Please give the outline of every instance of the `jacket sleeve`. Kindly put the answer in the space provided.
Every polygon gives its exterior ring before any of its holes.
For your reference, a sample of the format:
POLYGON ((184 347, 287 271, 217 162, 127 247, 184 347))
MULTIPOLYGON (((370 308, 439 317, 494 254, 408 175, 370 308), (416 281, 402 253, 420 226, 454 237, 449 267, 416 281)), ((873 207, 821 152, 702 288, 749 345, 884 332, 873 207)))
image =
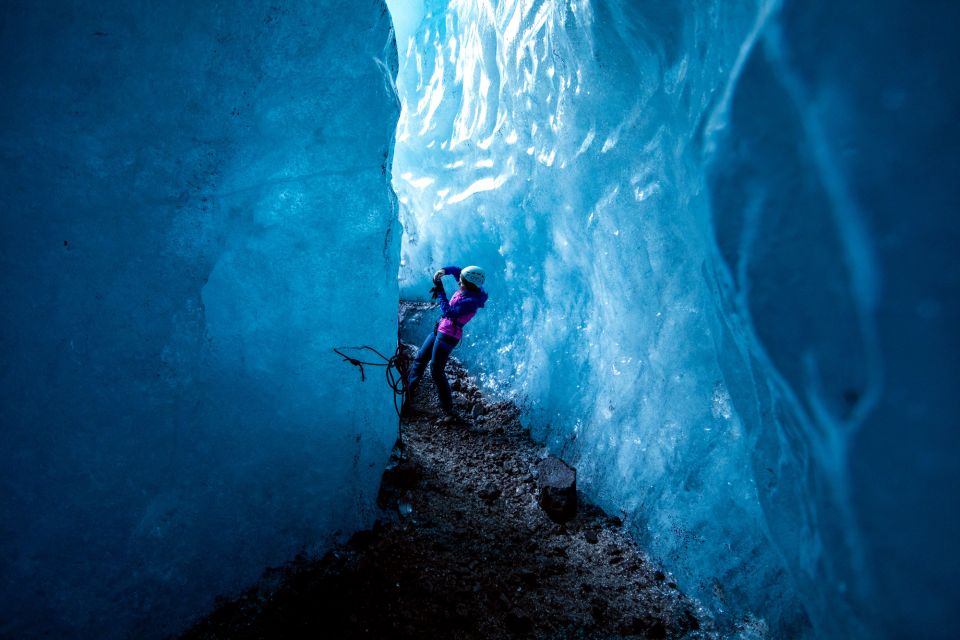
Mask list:
POLYGON ((462 270, 460 267, 451 265, 452 266, 448 266, 442 267, 446 275, 450 275, 459 280, 460 275, 462 270))
POLYGON ((443 317, 454 318, 477 310, 478 306, 478 301, 474 298, 470 297, 466 298, 462 298, 455 303, 451 305, 445 293, 437 295, 443 317))

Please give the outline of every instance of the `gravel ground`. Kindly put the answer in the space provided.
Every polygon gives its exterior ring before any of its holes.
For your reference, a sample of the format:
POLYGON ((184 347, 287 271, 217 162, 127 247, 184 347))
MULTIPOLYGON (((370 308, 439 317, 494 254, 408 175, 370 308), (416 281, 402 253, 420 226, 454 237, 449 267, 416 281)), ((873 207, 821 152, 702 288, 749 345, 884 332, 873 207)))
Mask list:
POLYGON ((459 363, 452 359, 448 367, 458 409, 470 419, 468 424, 446 423, 435 410, 435 389, 428 379, 421 384, 412 414, 403 421, 404 448, 398 448, 384 476, 379 496, 380 518, 372 529, 360 532, 318 561, 297 560, 282 568, 268 571, 260 583, 236 600, 225 602, 182 637, 188 639, 301 638, 580 638, 666 638, 717 639, 711 615, 682 595, 670 576, 649 561, 621 527, 621 522, 581 499, 577 517, 561 525, 551 521, 538 505, 536 465, 546 454, 521 426, 515 405, 486 402, 459 363))

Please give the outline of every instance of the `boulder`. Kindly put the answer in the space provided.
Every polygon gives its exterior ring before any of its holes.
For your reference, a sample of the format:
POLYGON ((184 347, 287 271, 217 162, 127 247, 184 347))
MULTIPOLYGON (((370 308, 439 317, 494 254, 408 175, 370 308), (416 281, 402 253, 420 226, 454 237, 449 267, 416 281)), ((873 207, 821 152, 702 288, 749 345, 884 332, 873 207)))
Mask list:
POLYGON ((565 463, 557 457, 549 456, 540 462, 537 467, 538 474, 539 504, 551 520, 558 523, 563 523, 568 521, 576 515, 577 507, 576 470, 565 463))

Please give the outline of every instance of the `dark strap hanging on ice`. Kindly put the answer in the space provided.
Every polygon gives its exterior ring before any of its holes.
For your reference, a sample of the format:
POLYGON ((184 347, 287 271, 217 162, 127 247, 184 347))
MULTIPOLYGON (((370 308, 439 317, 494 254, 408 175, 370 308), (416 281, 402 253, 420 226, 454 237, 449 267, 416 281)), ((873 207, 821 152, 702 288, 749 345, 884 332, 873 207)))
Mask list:
POLYGON ((408 362, 399 344, 393 356, 387 357, 374 348, 366 345, 361 346, 333 348, 333 351, 342 357, 344 361, 360 368, 362 382, 366 381, 364 366, 386 367, 386 378, 388 385, 394 392, 394 402, 396 413, 400 415, 403 401, 406 391, 406 377, 408 362), (380 358, 383 362, 371 362, 352 357, 346 354, 341 350, 368 350, 380 358))

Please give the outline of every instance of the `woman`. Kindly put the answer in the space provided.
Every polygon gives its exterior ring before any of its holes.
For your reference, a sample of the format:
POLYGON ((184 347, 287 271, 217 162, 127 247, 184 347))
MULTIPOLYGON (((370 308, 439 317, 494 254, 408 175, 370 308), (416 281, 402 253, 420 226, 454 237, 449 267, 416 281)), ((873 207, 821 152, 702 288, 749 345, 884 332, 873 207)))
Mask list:
POLYGON ((451 352, 461 340, 463 326, 473 318, 477 311, 485 305, 488 295, 482 288, 485 278, 484 270, 476 266, 469 266, 463 269, 456 266, 447 266, 435 273, 434 282, 442 316, 433 333, 428 336, 417 354, 408 379, 405 407, 409 406, 416 388, 429 361, 432 376, 438 391, 440 408, 446 416, 459 420, 459 416, 454 412, 450 387, 444 373, 444 369, 451 352), (461 288, 448 300, 441 279, 446 275, 451 275, 458 279, 461 288))

